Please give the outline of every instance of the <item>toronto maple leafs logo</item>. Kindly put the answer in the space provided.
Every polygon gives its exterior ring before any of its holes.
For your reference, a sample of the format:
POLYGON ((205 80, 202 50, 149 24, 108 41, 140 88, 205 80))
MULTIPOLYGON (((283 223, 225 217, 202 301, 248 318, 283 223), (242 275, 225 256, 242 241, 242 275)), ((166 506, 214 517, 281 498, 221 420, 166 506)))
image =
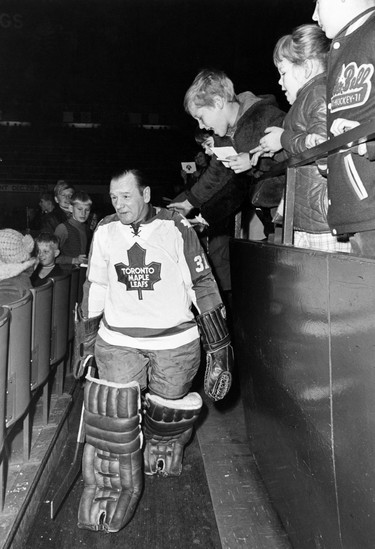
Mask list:
POLYGON ((146 250, 141 247, 137 242, 127 251, 129 265, 122 263, 115 264, 115 268, 118 276, 118 281, 126 285, 126 291, 138 291, 138 299, 142 301, 143 297, 142 291, 147 291, 154 290, 154 284, 161 280, 160 274, 161 270, 161 264, 157 262, 152 262, 146 265, 145 259, 146 255, 146 250))

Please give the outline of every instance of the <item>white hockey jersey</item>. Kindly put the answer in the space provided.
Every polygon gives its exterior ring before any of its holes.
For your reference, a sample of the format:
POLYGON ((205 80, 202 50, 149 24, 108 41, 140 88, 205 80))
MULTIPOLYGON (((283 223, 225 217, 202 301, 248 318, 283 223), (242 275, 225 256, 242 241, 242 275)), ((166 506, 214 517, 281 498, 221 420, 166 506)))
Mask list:
POLYGON ((109 344, 150 350, 174 348, 190 342, 199 336, 192 308, 193 303, 199 314, 212 309, 221 303, 221 298, 206 257, 195 232, 188 220, 175 212, 164 209, 157 210, 150 205, 149 215, 145 221, 136 226, 122 224, 115 213, 102 220, 95 231, 89 256, 89 263, 82 305, 83 316, 93 317, 104 313, 98 333, 109 344))

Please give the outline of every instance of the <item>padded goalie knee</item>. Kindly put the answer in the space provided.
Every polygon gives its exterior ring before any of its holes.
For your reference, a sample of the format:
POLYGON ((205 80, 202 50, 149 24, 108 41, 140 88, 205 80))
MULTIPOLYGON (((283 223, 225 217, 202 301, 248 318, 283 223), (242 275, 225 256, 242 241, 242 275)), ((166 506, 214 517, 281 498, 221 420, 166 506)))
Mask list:
POLYGON ((78 527, 96 531, 117 532, 129 522, 133 515, 143 487, 142 458, 142 441, 140 406, 140 389, 138 383, 120 384, 103 381, 87 376, 84 395, 85 403, 84 417, 86 434, 86 442, 83 456, 82 471, 84 483, 84 490, 80 501, 78 515, 78 527))
POLYGON ((202 406, 202 399, 198 393, 190 393, 180 400, 168 400, 155 395, 147 394, 145 400, 145 409, 144 428, 146 443, 144 454, 144 461, 145 473, 149 475, 176 476, 181 475, 184 446, 189 442, 193 428, 202 406))

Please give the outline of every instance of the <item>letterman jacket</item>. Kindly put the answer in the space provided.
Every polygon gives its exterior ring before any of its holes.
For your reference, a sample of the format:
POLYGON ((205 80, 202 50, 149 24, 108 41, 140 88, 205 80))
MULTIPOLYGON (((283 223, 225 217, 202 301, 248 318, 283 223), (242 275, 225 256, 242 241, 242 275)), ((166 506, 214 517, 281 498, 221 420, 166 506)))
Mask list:
MULTIPOLYGON (((340 33, 332 40, 327 76, 328 132, 336 118, 342 118, 364 123, 375 116, 375 76, 374 72, 375 58, 375 14, 369 17, 362 25, 346 37, 344 32, 340 33)), ((375 154, 375 142, 371 142, 367 144, 367 156, 358 156, 356 147, 329 155, 328 160, 328 196, 329 200, 328 221, 333 234, 352 233, 370 230, 375 230, 375 154)))

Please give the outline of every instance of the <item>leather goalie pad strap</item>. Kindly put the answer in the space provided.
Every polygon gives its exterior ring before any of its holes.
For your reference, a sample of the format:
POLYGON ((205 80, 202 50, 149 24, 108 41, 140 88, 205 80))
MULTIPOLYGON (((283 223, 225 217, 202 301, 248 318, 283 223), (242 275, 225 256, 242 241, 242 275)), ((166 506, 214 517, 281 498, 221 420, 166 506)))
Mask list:
POLYGON ((143 488, 142 455, 142 445, 140 388, 138 383, 118 384, 95 379, 87 375, 84 396, 84 417, 86 437, 82 466, 84 485, 78 512, 78 527, 96 531, 117 532, 129 522, 133 515, 143 488))
POLYGON ((202 405, 202 399, 198 393, 190 393, 180 400, 168 400, 155 395, 146 394, 145 401, 144 430, 146 441, 144 453, 144 461, 145 475, 178 476, 182 473, 182 463, 184 448, 189 441, 192 434, 194 424, 200 412, 202 405))
POLYGON ((224 305, 222 304, 211 310, 196 316, 196 321, 199 327, 203 341, 205 350, 209 352, 215 351, 229 344, 230 342, 230 337, 226 322, 226 311, 224 305))

